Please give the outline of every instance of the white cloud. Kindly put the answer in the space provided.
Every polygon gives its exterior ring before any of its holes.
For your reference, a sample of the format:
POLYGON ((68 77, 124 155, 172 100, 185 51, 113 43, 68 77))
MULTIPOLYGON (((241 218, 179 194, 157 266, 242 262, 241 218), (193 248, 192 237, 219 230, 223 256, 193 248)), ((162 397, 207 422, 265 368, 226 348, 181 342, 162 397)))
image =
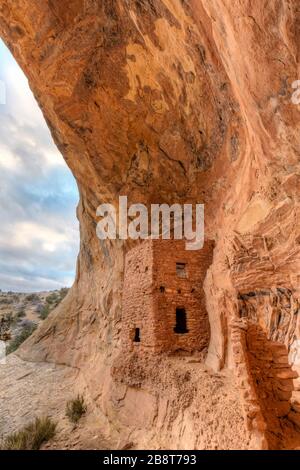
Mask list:
POLYGON ((0 218, 1 222, 0 241, 0 289, 25 291, 44 290, 52 289, 71 284, 74 277, 76 258, 79 242, 79 232, 75 212, 78 196, 77 186, 60 153, 54 144, 42 114, 30 90, 25 76, 1 41, 0 42, 0 81, 5 81, 6 93, 6 105, 0 105, 0 218))
POLYGON ((32 127, 41 127, 45 125, 42 114, 32 94, 26 77, 22 71, 13 60, 6 67, 4 73, 4 79, 6 87, 6 105, 15 117, 16 116, 20 124, 30 123, 32 127))
POLYGON ((37 243, 42 245, 54 247, 54 251, 62 244, 67 242, 68 238, 66 233, 61 233, 56 230, 46 226, 32 222, 21 222, 15 224, 14 233, 10 241, 11 245, 28 247, 33 246, 37 243))
POLYGON ((5 168, 12 171, 16 171, 20 165, 20 160, 17 156, 12 153, 10 149, 0 144, 0 167, 5 168))
POLYGON ((49 166, 60 166, 64 167, 66 164, 64 160, 57 150, 58 149, 53 149, 49 148, 51 149, 46 149, 44 153, 45 158, 49 166))
POLYGON ((27 278, 27 277, 8 275, 0 273, 0 284, 5 291, 10 290, 21 292, 30 292, 34 291, 39 292, 59 289, 67 286, 71 286, 74 278, 65 278, 61 280, 56 281, 48 278, 41 277, 37 277, 32 280, 27 278), (13 285, 13 288, 9 287, 13 285))
POLYGON ((6 103, 6 86, 4 81, 2 80, 0 80, 0 105, 5 105, 6 103))

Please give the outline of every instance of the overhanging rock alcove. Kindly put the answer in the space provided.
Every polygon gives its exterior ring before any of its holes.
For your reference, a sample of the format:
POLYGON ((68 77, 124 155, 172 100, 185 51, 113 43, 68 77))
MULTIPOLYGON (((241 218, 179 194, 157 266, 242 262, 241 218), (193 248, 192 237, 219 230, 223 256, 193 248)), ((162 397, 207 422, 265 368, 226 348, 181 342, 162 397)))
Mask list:
MULTIPOLYGON (((92 406, 100 413, 105 433, 122 447, 134 443, 135 448, 235 449, 262 448, 262 433, 253 432, 248 420, 261 408, 252 409, 247 397, 248 389, 237 388, 235 380, 245 371, 244 362, 234 372, 228 359, 243 343, 241 331, 235 333, 235 343, 230 341, 230 322, 244 320, 238 316, 240 295, 267 289, 288 289, 297 303, 299 299, 299 189, 300 109, 292 102, 293 84, 299 77, 299 7, 297 1, 270 0, 262 5, 261 0, 69 0, 2 0, 0 6, 0 34, 25 72, 58 146, 77 180, 81 198, 78 210, 81 238, 76 281, 66 300, 18 351, 18 361, 63 364, 78 373, 73 389, 88 392, 92 406), (216 242, 212 263, 207 271, 202 294, 203 272, 195 286, 189 283, 189 270, 194 261, 178 250, 178 257, 158 243, 153 249, 158 254, 153 260, 150 248, 136 248, 148 252, 138 265, 143 269, 140 286, 132 270, 133 285, 129 285, 126 275, 135 265, 133 254, 132 267, 125 267, 125 285, 129 291, 123 290, 124 259, 132 244, 122 240, 107 240, 100 243, 96 235, 97 208, 102 202, 117 204, 120 195, 128 195, 128 203, 154 204, 195 203, 205 204, 205 237, 216 242), (205 350, 210 342, 206 365, 176 354, 183 348, 188 357, 195 350, 205 350), (149 351, 150 360, 141 368, 138 359, 143 351, 149 351), (124 329, 121 316, 122 295, 124 304, 124 329), (194 301, 201 316, 195 318, 194 301)), ((274 324, 273 339, 298 354, 300 333, 295 320, 291 315, 292 343, 280 338, 287 316, 283 312, 274 324)), ((246 311, 262 312, 260 304, 255 306, 248 297, 246 311)), ((249 356, 257 345, 249 336, 249 356)), ((278 438, 274 446, 294 446, 278 438)), ((256 322, 252 330, 263 341, 256 322)), ((32 395, 31 402, 40 401, 40 396, 32 395)), ((253 360, 251 369, 259 367, 253 360)), ((210 248, 202 266, 210 256, 210 248)))

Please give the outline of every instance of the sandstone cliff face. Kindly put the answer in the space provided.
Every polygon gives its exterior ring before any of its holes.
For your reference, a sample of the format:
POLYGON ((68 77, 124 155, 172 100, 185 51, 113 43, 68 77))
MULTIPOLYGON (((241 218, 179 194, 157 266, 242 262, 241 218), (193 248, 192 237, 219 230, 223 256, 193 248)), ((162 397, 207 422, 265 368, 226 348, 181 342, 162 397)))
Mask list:
POLYGON ((189 0, 47 0, 40 2, 25 0, 2 0, 0 7, 0 33, 25 72, 58 146, 77 180, 81 197, 78 213, 81 229, 81 245, 75 284, 65 301, 21 350, 22 357, 35 361, 48 361, 78 367, 94 401, 106 418, 107 431, 133 440, 139 447, 236 448, 275 448, 299 446, 295 371, 299 366, 299 249, 300 108, 291 102, 292 84, 299 76, 299 20, 300 2, 296 0, 189 0), (140 363, 129 356, 119 360, 121 329, 121 301, 124 255, 130 246, 120 241, 99 242, 96 236, 96 207, 102 202, 115 202, 120 194, 128 196, 130 202, 205 203, 207 237, 215 241, 214 257, 205 282, 206 303, 210 321, 211 335, 205 370, 203 364, 186 365, 183 359, 146 358, 140 363), (137 405, 144 411, 135 419, 132 412, 137 405), (220 377, 208 371, 222 370, 220 377), (191 375, 182 380, 183 370, 191 375), (232 375, 237 378, 237 390, 232 375))

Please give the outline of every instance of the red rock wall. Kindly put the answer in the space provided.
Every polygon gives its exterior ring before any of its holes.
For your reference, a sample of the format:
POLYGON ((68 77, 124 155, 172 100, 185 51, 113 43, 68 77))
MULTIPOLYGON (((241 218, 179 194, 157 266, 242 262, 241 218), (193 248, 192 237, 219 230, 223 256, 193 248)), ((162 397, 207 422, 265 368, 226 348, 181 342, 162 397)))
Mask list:
POLYGON ((258 444, 258 448, 278 449, 293 448, 299 440, 299 434, 298 429, 300 421, 300 410, 297 404, 299 399, 297 388, 298 373, 292 370, 288 357, 288 350, 285 345, 268 337, 262 326, 250 317, 245 316, 240 320, 235 321, 231 326, 231 335, 233 358, 236 370, 237 381, 243 398, 245 417, 248 429, 252 438, 253 447, 258 444))
POLYGON ((297 378, 298 374, 292 371, 288 359, 288 352, 286 347, 279 343, 270 341, 262 329, 259 325, 250 323, 248 327, 246 338, 249 366, 253 380, 261 411, 266 423, 266 438, 268 442, 268 449, 274 449, 283 448, 287 445, 288 439, 293 440, 293 435, 298 436, 294 432, 292 423, 289 421, 288 416, 291 410, 291 402, 293 387, 293 378, 297 378))
MULTIPOLYGON (((299 78, 299 0, 292 0, 189 0, 75 0, 69 3, 58 0, 2 0, 0 6, 0 33, 25 72, 57 144, 78 181, 81 197, 78 213, 81 229, 81 243, 76 281, 72 290, 61 306, 49 317, 20 351, 24 358, 34 361, 45 360, 74 366, 82 371, 93 399, 112 423, 119 423, 118 397, 127 395, 111 378, 111 366, 121 349, 121 298, 123 282, 123 258, 129 247, 118 240, 99 243, 95 233, 97 207, 100 202, 117 202, 119 194, 127 194, 130 202, 158 203, 195 202, 205 203, 207 237, 216 241, 212 266, 207 271, 204 288, 211 329, 207 364, 214 370, 231 367, 232 344, 229 325, 232 319, 239 319, 240 294, 265 290, 288 289, 292 294, 292 305, 299 304, 300 255, 299 232, 299 194, 300 108, 291 102, 292 83, 299 78)), ((272 337, 285 344, 292 354, 293 366, 300 368, 300 338, 299 313, 291 312, 283 296, 272 315, 272 337), (280 315, 283 323, 275 324, 280 315)), ((197 445, 194 435, 195 415, 179 407, 175 414, 170 411, 162 437, 166 445, 197 445)), ((217 446, 242 446, 241 441, 247 444, 242 423, 237 419, 230 439, 230 428, 214 430, 210 423, 199 434, 214 435, 202 445, 209 449, 212 441, 217 446)), ((247 309, 256 309, 257 324, 268 312, 268 304, 248 303, 247 309)), ((136 427, 129 412, 121 426, 124 434, 136 427)), ((136 433, 137 442, 142 443, 145 434, 141 424, 136 433)), ((155 418, 157 401, 145 398, 140 399, 148 402, 155 418)), ((229 422, 221 412, 208 422, 229 422)), ((203 409, 197 417, 197 424, 203 421, 206 413, 203 409)), ((154 367, 146 372, 155 381, 157 377, 154 367)), ((152 436, 148 435, 149 446, 158 428, 154 423, 152 436)), ((145 377, 137 382, 142 391, 145 384, 145 377)), ((239 403, 235 395, 234 409, 238 409, 239 403)), ((292 413, 296 427, 300 420, 292 413)), ((213 408, 208 391, 206 400, 213 408)), ((201 397, 202 380, 197 390, 201 397)), ((180 395, 188 388, 184 385, 180 395)))

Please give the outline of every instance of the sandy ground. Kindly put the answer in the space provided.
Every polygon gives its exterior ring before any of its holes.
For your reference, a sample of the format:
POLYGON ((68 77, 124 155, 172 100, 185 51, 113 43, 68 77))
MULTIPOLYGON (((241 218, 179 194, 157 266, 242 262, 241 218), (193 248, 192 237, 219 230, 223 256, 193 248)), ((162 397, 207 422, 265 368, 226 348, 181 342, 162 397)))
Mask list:
POLYGON ((0 364, 0 381, 1 385, 0 396, 0 435, 4 436, 19 429, 27 424, 37 416, 48 416, 57 422, 57 432, 52 441, 46 444, 43 448, 52 449, 109 449, 109 445, 101 434, 101 423, 88 404, 86 415, 82 417, 78 425, 74 426, 68 419, 65 414, 66 405, 67 401, 74 398, 74 384, 78 375, 78 371, 72 368, 45 363, 31 363, 23 361, 12 353, 7 359, 7 364, 0 364))

